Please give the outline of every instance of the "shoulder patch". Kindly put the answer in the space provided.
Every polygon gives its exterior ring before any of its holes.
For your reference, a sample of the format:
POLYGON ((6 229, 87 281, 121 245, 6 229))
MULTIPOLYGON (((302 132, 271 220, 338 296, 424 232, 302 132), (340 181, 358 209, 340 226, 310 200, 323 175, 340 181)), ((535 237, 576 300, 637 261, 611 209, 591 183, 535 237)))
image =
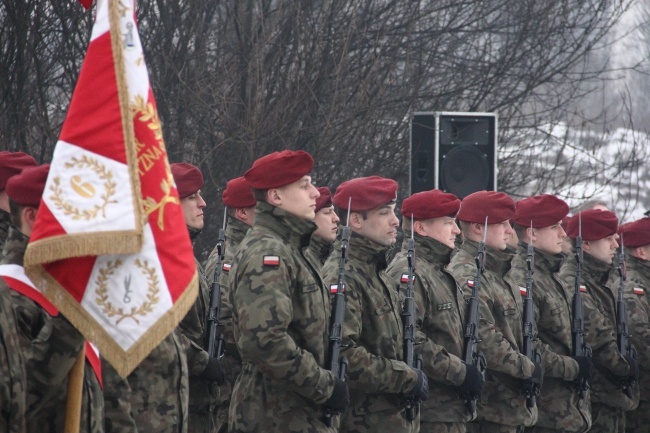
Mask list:
POLYGON ((527 294, 527 288, 525 287, 519 286, 519 289, 521 296, 526 296, 527 294))
POLYGON ((580 285, 580 289, 579 287, 580 292, 582 292, 586 293, 587 291, 587 287, 583 285, 580 285))
POLYGON ((474 286, 474 280, 467 280, 467 283, 468 287, 473 288, 474 286))
MULTIPOLYGON (((402 274, 400 280, 401 283, 408 283, 408 274, 402 274)), ((414 282, 415 280, 415 275, 413 275, 411 281, 414 282)))
POLYGON ((263 258, 263 265, 266 266, 279 266, 280 262, 280 257, 275 255, 265 255, 263 258))
POLYGON ((644 293, 644 289, 642 288, 634 287, 633 289, 633 293, 636 295, 643 295, 644 293))
MULTIPOLYGON (((330 292, 336 294, 334 293, 338 293, 338 284, 331 284, 330 287, 330 292)), ((345 283, 342 288, 342 292, 345 292, 345 283)))
POLYGON ((225 272, 229 272, 231 269, 232 265, 229 263, 223 263, 222 270, 225 272))

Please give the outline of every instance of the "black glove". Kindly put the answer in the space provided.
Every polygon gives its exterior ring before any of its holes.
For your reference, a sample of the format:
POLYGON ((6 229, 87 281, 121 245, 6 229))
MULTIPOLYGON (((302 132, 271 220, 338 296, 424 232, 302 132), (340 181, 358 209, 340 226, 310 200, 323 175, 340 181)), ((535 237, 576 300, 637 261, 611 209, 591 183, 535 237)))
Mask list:
POLYGON ((629 365, 630 366, 629 371, 627 378, 628 382, 635 382, 638 377, 638 363, 632 356, 628 355, 624 355, 625 358, 629 365))
POLYGON ((204 371, 198 376, 203 380, 210 382, 215 382, 220 385, 225 382, 225 376, 220 360, 214 357, 211 357, 204 371))
POLYGON ((429 388, 427 376, 419 369, 414 369, 417 374, 417 380, 415 385, 413 389, 408 393, 404 395, 404 397, 413 399, 416 401, 422 402, 426 401, 429 397, 429 388))
POLYGON ((461 396, 466 396, 470 398, 479 398, 481 397, 484 385, 484 380, 479 370, 475 365, 470 364, 466 364, 466 376, 463 382, 459 387, 458 391, 461 396))
POLYGON ((533 361, 535 367, 532 378, 522 380, 522 390, 524 394, 535 394, 534 389, 541 390, 542 385, 543 381, 543 371, 541 365, 537 362, 533 361))
POLYGON ((350 398, 347 383, 340 379, 335 378, 334 384, 334 388, 332 394, 329 399, 325 402, 325 406, 330 409, 337 412, 341 412, 345 411, 348 407, 350 403, 350 398))
POLYGON ((593 370, 593 362, 591 357, 583 356, 576 356, 572 358, 578 363, 579 369, 578 376, 576 377, 576 381, 581 381, 583 380, 590 381, 592 376, 593 370))

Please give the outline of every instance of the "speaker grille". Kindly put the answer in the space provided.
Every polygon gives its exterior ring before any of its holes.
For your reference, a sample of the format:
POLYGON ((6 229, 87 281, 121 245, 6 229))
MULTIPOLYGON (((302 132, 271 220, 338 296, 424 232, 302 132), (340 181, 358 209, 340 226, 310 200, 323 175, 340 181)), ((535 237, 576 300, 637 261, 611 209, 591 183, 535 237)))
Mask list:
POLYGON ((455 146, 443 156, 440 165, 440 188, 444 191, 452 193, 461 199, 474 192, 489 189, 490 179, 490 166, 485 154, 479 150, 476 146, 467 145, 455 146))

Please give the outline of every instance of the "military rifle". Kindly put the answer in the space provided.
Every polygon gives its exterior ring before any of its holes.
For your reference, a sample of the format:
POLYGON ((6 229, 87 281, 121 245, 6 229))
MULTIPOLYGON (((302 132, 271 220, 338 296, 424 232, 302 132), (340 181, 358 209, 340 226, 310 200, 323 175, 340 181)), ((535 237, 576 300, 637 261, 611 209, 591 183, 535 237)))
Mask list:
MULTIPOLYGON (((579 232, 575 240, 576 273, 575 284, 575 288, 572 300, 572 353, 574 357, 583 356, 592 357, 592 349, 586 341, 584 325, 584 312, 583 301, 581 293, 581 273, 583 258, 581 230, 581 213, 578 214, 579 222, 579 232)), ((576 390, 581 398, 585 398, 585 393, 590 387, 589 382, 585 377, 576 383, 576 390)))
MULTIPOLYGON (((336 290, 334 293, 331 314, 328 353, 329 355, 326 361, 326 368, 332 372, 339 379, 345 381, 346 377, 348 362, 346 357, 339 356, 342 345, 343 333, 343 327, 346 302, 344 291, 345 291, 345 266, 348 260, 348 248, 350 236, 349 220, 350 216, 351 198, 349 199, 346 225, 342 227, 341 236, 341 255, 339 261, 339 269, 336 290)), ((328 427, 332 427, 332 417, 340 413, 325 406, 324 411, 324 422, 328 427)))
MULTIPOLYGON (((541 364, 541 356, 538 350, 533 350, 534 338, 534 308, 532 296, 532 292, 534 267, 534 260, 533 229, 531 220, 530 241, 527 248, 527 256, 526 261, 527 265, 526 286, 526 292, 523 302, 523 318, 522 322, 523 344, 523 354, 532 361, 541 364)), ((530 382, 525 382, 523 391, 526 398, 526 404, 528 408, 532 408, 536 406, 536 397, 540 391, 538 386, 530 382)))
MULTIPOLYGON (((637 352, 635 348, 629 340, 627 307, 623 296, 626 277, 626 269, 624 253, 624 242, 621 236, 621 245, 618 254, 618 272, 620 277, 616 307, 617 346, 620 353, 624 355, 627 359, 632 358, 635 362, 637 359, 637 352)), ((623 385, 623 392, 631 399, 633 399, 633 390, 634 380, 627 380, 623 385)))
POLYGON ((207 351, 210 357, 222 358, 224 354, 224 338, 223 333, 218 333, 218 329, 221 325, 219 322, 219 317, 221 305, 221 289, 219 283, 222 267, 222 262, 224 257, 225 243, 225 233, 227 221, 227 206, 224 210, 224 215, 223 226, 220 230, 218 235, 217 250, 217 261, 213 276, 213 281, 211 285, 210 296, 210 302, 207 319, 207 327, 208 331, 206 335, 207 339, 207 351))
MULTIPOLYGON (((408 241, 407 248, 408 275, 406 292, 402 311, 403 333, 403 358, 405 363, 410 367, 420 370, 422 365, 422 359, 419 354, 416 359, 414 355, 416 316, 415 302, 413 296, 413 283, 415 268, 415 252, 413 215, 411 215, 411 236, 408 241)), ((413 421, 417 415, 417 408, 420 402, 413 398, 408 398, 405 400, 406 406, 406 420, 413 421)))
MULTIPOLYGON (((478 351, 478 343, 481 341, 479 337, 479 322, 480 316, 478 295, 480 288, 480 282, 484 271, 485 263, 485 248, 487 233, 488 218, 486 217, 485 221, 483 239, 479 244, 477 254, 475 260, 477 268, 477 273, 472 285, 472 294, 468 301, 464 337, 464 344, 463 361, 468 365, 475 365, 485 380, 485 372, 487 367, 487 363, 483 353, 478 351)), ((464 393, 459 396, 463 400, 473 419, 477 417, 476 404, 478 396, 473 394, 464 393)))

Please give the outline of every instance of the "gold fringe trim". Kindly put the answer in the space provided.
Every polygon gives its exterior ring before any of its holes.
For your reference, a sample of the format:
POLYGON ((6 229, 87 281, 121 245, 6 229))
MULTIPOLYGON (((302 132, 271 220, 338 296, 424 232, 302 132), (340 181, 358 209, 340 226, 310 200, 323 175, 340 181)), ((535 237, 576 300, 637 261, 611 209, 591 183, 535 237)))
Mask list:
POLYGON ((98 347, 101 357, 110 363, 121 377, 126 378, 150 353, 157 346, 175 329, 193 305, 198 294, 198 275, 196 271, 188 285, 171 309, 160 318, 155 325, 146 332, 126 353, 93 317, 41 266, 37 265, 25 269, 26 273, 33 283, 42 290, 44 294, 75 327, 83 336, 98 347))
POLYGON ((141 251, 144 240, 142 232, 138 231, 127 232, 123 231, 107 231, 109 232, 69 234, 46 238, 29 243, 24 258, 25 267, 77 257, 103 255, 128 254, 134 254, 141 251))

